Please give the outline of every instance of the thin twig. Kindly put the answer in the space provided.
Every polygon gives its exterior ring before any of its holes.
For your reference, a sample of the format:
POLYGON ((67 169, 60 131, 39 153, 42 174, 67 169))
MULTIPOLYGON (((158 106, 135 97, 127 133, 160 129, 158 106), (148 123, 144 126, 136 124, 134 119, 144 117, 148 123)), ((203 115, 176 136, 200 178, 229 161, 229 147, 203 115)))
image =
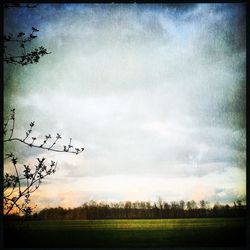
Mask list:
MULTIPOLYGON (((17 138, 10 138, 12 139, 7 139, 3 141, 5 142, 18 141, 23 143, 29 146, 37 148, 41 148, 40 146, 36 145, 32 145, 29 143, 28 143, 21 139, 17 138)), ((51 147, 42 147, 42 149, 46 149, 50 151, 59 152, 66 152, 63 150, 54 149, 50 146, 51 147)), ((77 152, 71 151, 66 151, 69 153, 77 154, 77 152)))

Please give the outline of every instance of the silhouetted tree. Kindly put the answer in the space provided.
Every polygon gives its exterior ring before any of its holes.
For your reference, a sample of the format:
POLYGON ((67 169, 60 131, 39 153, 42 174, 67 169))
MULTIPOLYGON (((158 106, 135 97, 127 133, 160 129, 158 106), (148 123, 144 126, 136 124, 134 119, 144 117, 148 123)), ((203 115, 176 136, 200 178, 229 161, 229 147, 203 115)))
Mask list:
POLYGON ((185 203, 182 199, 179 203, 180 209, 183 210, 184 210, 185 206, 185 203))
MULTIPOLYGON (((3 39, 4 46, 3 47, 4 54, 3 61, 8 64, 18 64, 23 66, 31 64, 38 63, 40 58, 51 53, 47 51, 47 49, 42 46, 36 48, 31 50, 28 49, 32 41, 37 38, 38 28, 32 27, 30 32, 26 35, 25 32, 21 31, 16 34, 4 34, 3 39)), ((34 8, 38 5, 34 4, 23 4, 15 3, 11 4, 9 3, 4 4, 5 9, 10 8, 34 8)))
MULTIPOLYGON (((128 201, 124 202, 114 202, 110 203, 102 202, 99 203, 92 201, 85 203, 80 207, 72 209, 53 208, 49 209, 44 209, 38 214, 38 218, 43 219, 60 219, 58 220, 67 219, 158 219, 162 218, 157 203, 146 207, 143 205, 149 202, 133 202, 128 201), (134 203, 134 207, 131 205, 134 203)), ((193 209, 188 210, 182 209, 179 202, 174 201, 170 203, 174 206, 169 210, 163 209, 163 218, 174 218, 197 217, 215 217, 219 216, 230 217, 242 217, 246 216, 246 206, 242 205, 241 208, 230 207, 229 205, 220 205, 220 208, 217 208, 216 212, 212 209, 208 208, 204 208, 207 213, 199 213, 199 209, 197 207, 193 209), (164 212, 168 211, 168 213, 164 212)))
POLYGON ((198 203, 200 203, 200 207, 201 209, 205 209, 206 208, 206 204, 204 200, 202 200, 198 203))
POLYGON ((162 219, 163 215, 164 202, 163 199, 160 197, 158 197, 158 203, 160 216, 162 219))
MULTIPOLYGON (((45 158, 37 158, 37 165, 33 166, 21 164, 18 159, 16 153, 11 152, 6 154, 5 160, 10 160, 12 168, 9 171, 5 169, 4 182, 3 180, 4 192, 3 196, 4 206, 4 213, 7 215, 12 212, 21 213, 26 215, 30 215, 33 209, 29 205, 31 194, 37 190, 45 177, 55 173, 57 164, 54 160, 47 164, 45 158)), ((38 29, 34 27, 31 27, 31 32, 27 35, 22 31, 17 34, 5 34, 3 37, 4 52, 3 61, 8 64, 15 64, 23 66, 39 62, 40 58, 50 53, 43 46, 30 50, 28 48, 32 41, 37 38, 38 29)), ((32 133, 35 122, 31 122, 29 127, 22 138, 14 137, 15 123, 15 109, 12 109, 8 117, 4 122, 3 130, 4 138, 4 143, 8 143, 19 142, 30 147, 38 148, 50 151, 71 153, 78 154, 84 150, 84 148, 74 148, 72 144, 72 139, 70 138, 68 145, 64 145, 62 149, 55 148, 58 140, 62 138, 58 132, 53 140, 50 134, 46 135, 42 141, 39 141, 36 137, 32 136, 32 133)), ((12 8, 34 8, 38 5, 34 4, 6 3, 4 5, 5 9, 12 8)))
MULTIPOLYGON (((37 158, 37 164, 33 166, 19 163, 19 161, 15 153, 10 152, 5 155, 4 161, 10 160, 12 168, 8 171, 5 168, 4 182, 3 180, 4 194, 3 196, 5 213, 7 215, 13 211, 27 215, 31 215, 32 209, 29 205, 31 194, 38 189, 44 178, 56 172, 57 163, 53 161, 46 163, 45 158, 37 158)), ((74 154, 78 154, 84 150, 84 148, 79 149, 72 146, 72 139, 70 138, 69 144, 61 149, 55 147, 59 139, 63 138, 58 132, 54 139, 53 139, 51 135, 45 135, 44 139, 40 142, 36 137, 32 137, 32 132, 36 122, 31 122, 28 129, 25 133, 23 138, 14 137, 15 125, 15 109, 12 109, 8 117, 4 123, 4 143, 8 143, 19 142, 26 145, 30 148, 34 147, 49 151, 73 153, 74 154)))

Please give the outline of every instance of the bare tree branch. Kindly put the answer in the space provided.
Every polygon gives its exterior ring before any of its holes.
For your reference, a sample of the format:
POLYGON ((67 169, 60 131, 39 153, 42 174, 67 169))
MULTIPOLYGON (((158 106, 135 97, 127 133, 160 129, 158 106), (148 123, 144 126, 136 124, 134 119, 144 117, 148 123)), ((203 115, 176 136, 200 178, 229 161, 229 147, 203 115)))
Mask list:
MULTIPOLYGON (((38 164, 32 167, 28 165, 18 163, 17 157, 11 152, 6 154, 4 160, 10 160, 14 169, 14 174, 6 173, 4 177, 4 202, 5 214, 7 215, 16 209, 21 213, 29 214, 32 212, 32 208, 29 206, 31 194, 37 190, 42 182, 43 179, 52 174, 56 172, 57 163, 53 160, 49 165, 45 163, 45 158, 37 158, 38 164), (20 185, 26 181, 26 186, 20 185), (21 169, 18 167, 21 165, 21 169)), ((72 139, 71 137, 68 146, 69 147, 63 146, 63 149, 58 149, 54 148, 56 145, 59 139, 62 139, 61 135, 58 132, 55 138, 49 146, 45 146, 48 142, 52 138, 50 134, 46 135, 42 143, 35 143, 38 141, 36 137, 32 137, 32 133, 35 125, 34 121, 29 124, 29 128, 26 132, 24 139, 18 138, 13 136, 15 131, 15 109, 12 109, 4 125, 4 134, 8 139, 4 139, 4 143, 9 142, 13 142, 18 141, 30 147, 40 148, 40 149, 58 152, 64 152, 69 153, 78 154, 84 150, 84 148, 79 149, 72 146, 72 139), (27 142, 27 138, 31 138, 31 143, 27 142), (69 150, 72 148, 74 150, 69 150)))
POLYGON ((38 63, 41 57, 48 54, 52 54, 49 52, 42 46, 39 47, 34 49, 29 52, 27 52, 26 43, 32 41, 37 38, 37 35, 33 35, 39 31, 37 28, 33 27, 31 33, 26 36, 25 32, 20 32, 16 35, 14 36, 13 34, 5 35, 3 36, 4 46, 4 62, 12 64, 19 64, 23 66, 30 64, 37 63, 38 63), (18 44, 18 48, 20 48, 20 53, 15 55, 11 54, 12 53, 8 51, 7 43, 16 43, 18 44))
MULTIPOLYGON (((45 139, 44 139, 42 144, 34 144, 34 142, 38 140, 37 139, 36 137, 32 137, 32 142, 30 143, 26 142, 26 141, 31 134, 33 130, 35 123, 34 121, 30 123, 30 128, 26 131, 26 135, 24 139, 13 137, 13 135, 15 127, 15 109, 12 109, 9 117, 7 121, 12 120, 12 125, 10 129, 9 128, 10 134, 9 138, 3 140, 6 142, 18 141, 30 147, 40 148, 43 149, 56 152, 65 152, 69 153, 78 154, 84 151, 84 150, 83 146, 81 149, 77 148, 75 148, 71 145, 72 139, 71 137, 68 147, 64 146, 63 145, 63 149, 56 149, 54 148, 59 139, 62 139, 61 135, 58 132, 53 143, 49 146, 44 146, 49 141, 47 140, 52 139, 51 135, 45 135, 45 139), (74 148, 75 149, 70 151, 70 148, 74 148)), ((7 128, 7 123, 5 130, 8 131, 7 128)))

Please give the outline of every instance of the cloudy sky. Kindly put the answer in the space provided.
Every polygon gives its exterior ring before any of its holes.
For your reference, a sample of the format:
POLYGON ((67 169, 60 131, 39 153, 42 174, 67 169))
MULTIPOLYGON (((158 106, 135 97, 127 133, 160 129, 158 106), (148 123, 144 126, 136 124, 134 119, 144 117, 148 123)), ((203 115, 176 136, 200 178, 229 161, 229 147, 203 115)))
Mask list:
POLYGON ((243 4, 186 4, 182 5, 96 4, 41 4, 35 8, 11 8, 5 10, 4 32, 16 34, 21 31, 29 33, 32 26, 39 28, 38 37, 31 46, 43 46, 53 53, 42 58, 38 64, 25 66, 5 65, 4 106, 6 116, 11 106, 16 108, 16 136, 23 137, 31 121, 35 121, 34 135, 42 141, 44 135, 50 133, 55 136, 58 131, 62 136, 62 145, 67 143, 71 137, 75 146, 85 147, 85 151, 78 156, 65 153, 55 153, 37 149, 31 149, 22 144, 5 145, 5 151, 14 149, 21 162, 35 163, 35 158, 44 156, 49 161, 58 160, 58 170, 56 174, 49 177, 35 194, 32 201, 40 207, 53 206, 76 207, 91 199, 98 201, 157 200, 159 196, 168 201, 188 200, 193 199, 197 201, 204 199, 212 202, 231 202, 246 195, 246 160, 245 93, 246 84, 245 73, 246 56, 245 37, 245 9, 243 4))

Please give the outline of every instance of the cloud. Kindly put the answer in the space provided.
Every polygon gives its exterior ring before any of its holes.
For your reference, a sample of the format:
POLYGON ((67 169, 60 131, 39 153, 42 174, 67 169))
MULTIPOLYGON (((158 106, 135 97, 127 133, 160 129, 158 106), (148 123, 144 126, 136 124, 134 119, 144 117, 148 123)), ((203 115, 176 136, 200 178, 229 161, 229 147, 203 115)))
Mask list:
MULTIPOLYGON (((129 182, 131 178, 148 178, 147 183, 156 182, 159 176, 168 181, 173 178, 187 178, 186 182, 198 179, 211 184, 202 186, 202 190, 208 190, 207 199, 217 199, 215 194, 216 182, 210 179, 211 175, 218 176, 218 183, 231 173, 245 171, 246 165, 245 91, 246 87, 245 70, 246 56, 245 35, 245 10, 243 4, 123 5, 74 5, 66 4, 52 5, 43 4, 31 11, 23 10, 6 13, 5 30, 28 30, 30 22, 39 28, 40 33, 35 45, 42 44, 52 52, 37 64, 21 68, 7 65, 5 69, 5 114, 10 106, 17 106, 17 136, 23 136, 30 121, 36 120, 34 132, 41 140, 45 134, 61 133, 63 138, 59 146, 65 145, 71 137, 75 146, 83 146, 86 150, 79 156, 60 155, 38 150, 29 150, 17 145, 15 149, 27 162, 41 156, 58 161, 60 167, 55 177, 51 178, 59 188, 66 177, 70 178, 96 181, 103 178, 114 185, 118 185, 116 178, 129 182)), ((190 198, 192 192, 187 190, 181 185, 182 191, 175 192, 179 182, 171 182, 172 188, 162 185, 151 193, 157 195, 164 195, 166 199, 190 198)), ((79 187, 74 185, 70 190, 77 193, 79 189, 84 186, 82 197, 108 198, 109 188, 103 194, 102 189, 88 189, 92 184, 88 181, 86 185, 77 182, 79 187)), ((233 193, 245 181, 236 177, 234 187, 226 188, 227 182, 222 182, 226 191, 233 198, 233 193)), ((119 191, 110 194, 111 199, 122 199, 127 197, 126 184, 119 191)), ((146 187, 142 183, 139 191, 146 187)), ((11 150, 11 146, 7 146, 6 151, 11 150)), ((244 195, 245 191, 241 189, 240 194, 244 195)), ((46 186, 53 187, 52 183, 46 186)))
POLYGON ((102 176, 80 177, 63 177, 60 179, 54 178, 53 190, 50 185, 42 186, 34 199, 36 201, 38 196, 41 203, 41 208, 47 205, 48 201, 51 207, 60 205, 69 200, 72 200, 72 206, 79 206, 85 202, 91 200, 112 202, 113 201, 124 201, 129 200, 134 201, 139 200, 152 201, 156 201, 160 195, 166 202, 177 201, 182 199, 186 201, 193 199, 197 202, 203 199, 209 201, 212 205, 214 202, 229 203, 236 200, 241 197, 246 190, 244 184, 238 185, 239 180, 244 180, 244 171, 227 168, 226 173, 222 173, 214 172, 209 174, 209 176, 198 176, 190 178, 179 176, 168 177, 160 175, 156 176, 146 175, 142 176, 134 175, 112 175, 102 176), (43 201, 47 204, 42 204, 43 201))

